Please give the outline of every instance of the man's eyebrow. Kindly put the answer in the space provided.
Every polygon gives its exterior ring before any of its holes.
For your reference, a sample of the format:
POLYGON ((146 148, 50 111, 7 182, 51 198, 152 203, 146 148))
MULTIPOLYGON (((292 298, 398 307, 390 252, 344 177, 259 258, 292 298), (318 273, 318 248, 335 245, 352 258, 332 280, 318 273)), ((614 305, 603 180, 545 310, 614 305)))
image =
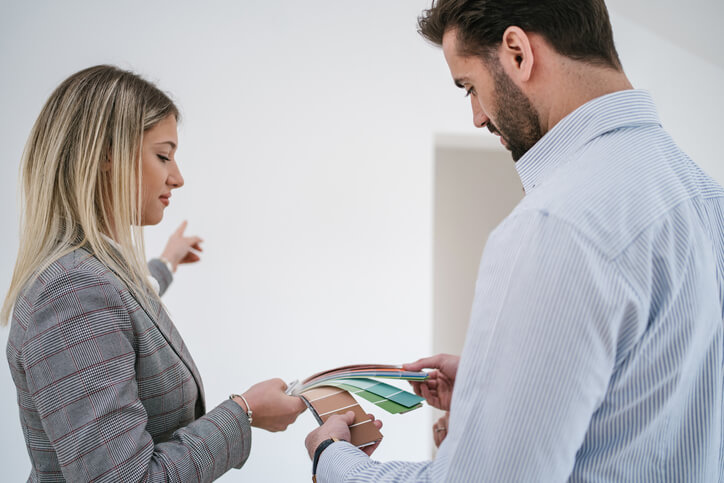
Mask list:
POLYGON ((170 141, 165 141, 161 142, 155 143, 155 145, 167 144, 171 146, 172 149, 175 149, 177 146, 174 142, 170 141))

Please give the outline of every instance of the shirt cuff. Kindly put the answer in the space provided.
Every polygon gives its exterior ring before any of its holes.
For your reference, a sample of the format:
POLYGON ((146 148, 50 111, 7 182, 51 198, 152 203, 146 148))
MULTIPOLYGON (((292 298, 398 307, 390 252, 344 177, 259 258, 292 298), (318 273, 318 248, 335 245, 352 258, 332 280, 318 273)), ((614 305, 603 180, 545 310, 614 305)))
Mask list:
POLYGON ((151 274, 159 284, 159 289, 158 294, 163 295, 172 281, 174 276, 165 263, 163 263, 159 258, 154 258, 148 262, 148 267, 151 274))
POLYGON ((343 481, 346 475, 362 466, 372 463, 372 460, 362 451, 350 443, 344 441, 340 441, 332 444, 322 452, 317 469, 317 483, 343 481))

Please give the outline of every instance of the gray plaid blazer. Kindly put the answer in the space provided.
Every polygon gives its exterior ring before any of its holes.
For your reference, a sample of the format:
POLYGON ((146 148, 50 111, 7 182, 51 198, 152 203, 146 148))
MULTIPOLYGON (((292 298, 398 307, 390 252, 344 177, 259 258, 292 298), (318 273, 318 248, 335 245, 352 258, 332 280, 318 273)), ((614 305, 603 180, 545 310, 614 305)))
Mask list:
MULTIPOLYGON (((227 400, 206 414, 202 382, 197 369, 179 333, 161 305, 156 303, 150 313, 145 311, 116 275, 85 249, 78 249, 53 263, 25 288, 15 304, 7 348, 7 355, 17 394, 21 423, 32 466, 29 481, 212 481, 232 467, 240 468, 250 452, 251 434, 247 416, 235 402, 227 400)), ((148 264, 164 293, 172 277, 164 264, 156 260, 148 264)))

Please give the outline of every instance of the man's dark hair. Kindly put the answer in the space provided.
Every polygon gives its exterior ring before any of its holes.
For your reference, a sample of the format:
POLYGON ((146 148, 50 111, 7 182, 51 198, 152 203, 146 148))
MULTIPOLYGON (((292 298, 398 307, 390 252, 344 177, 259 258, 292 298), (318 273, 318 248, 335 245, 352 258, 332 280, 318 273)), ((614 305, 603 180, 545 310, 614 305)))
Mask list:
POLYGON ((431 8, 424 11, 418 19, 418 32, 431 42, 441 46, 443 36, 449 29, 457 28, 460 55, 477 55, 486 58, 501 42, 504 31, 511 26, 516 26, 527 32, 532 32, 542 35, 558 53, 573 59, 611 67, 620 70, 621 64, 614 44, 612 30, 607 9, 603 0, 433 0, 431 8))

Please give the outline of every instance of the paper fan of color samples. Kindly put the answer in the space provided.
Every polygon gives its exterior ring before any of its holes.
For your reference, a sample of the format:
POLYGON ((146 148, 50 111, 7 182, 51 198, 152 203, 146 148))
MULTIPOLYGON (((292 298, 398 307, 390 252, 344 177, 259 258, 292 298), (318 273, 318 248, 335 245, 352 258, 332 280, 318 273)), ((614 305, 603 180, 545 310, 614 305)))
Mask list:
POLYGON ((390 379, 420 381, 424 380, 429 376, 424 372, 404 371, 401 366, 385 365, 368 365, 344 366, 312 375, 300 383, 296 382, 291 384, 287 392, 292 395, 300 395, 312 388, 322 386, 334 386, 366 399, 384 410, 393 414, 400 414, 418 408, 424 399, 412 393, 375 379, 390 379))

